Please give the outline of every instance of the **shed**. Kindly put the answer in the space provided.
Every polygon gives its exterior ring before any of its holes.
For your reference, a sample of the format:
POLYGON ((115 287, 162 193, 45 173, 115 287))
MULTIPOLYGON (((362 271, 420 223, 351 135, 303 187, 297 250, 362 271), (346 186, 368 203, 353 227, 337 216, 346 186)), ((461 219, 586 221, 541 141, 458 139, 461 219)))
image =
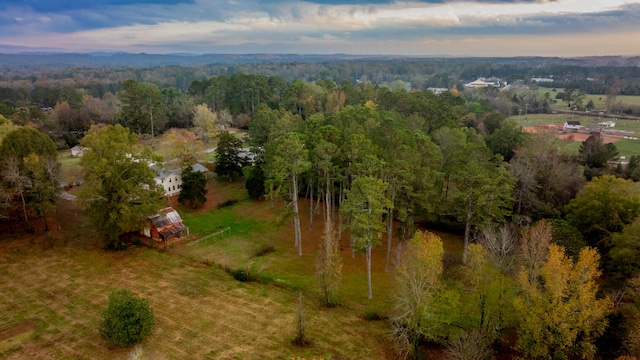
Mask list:
POLYGON ((564 131, 576 131, 580 129, 582 127, 580 122, 578 121, 566 121, 564 125, 564 131))
POLYGON ((192 171, 195 172, 200 172, 205 174, 206 177, 208 171, 210 171, 206 167, 199 163, 195 163, 197 164, 192 165, 192 171))
POLYGON ((148 217, 149 221, 147 227, 144 228, 144 235, 158 241, 168 242, 172 239, 178 239, 189 236, 189 229, 183 222, 178 212, 171 207, 168 207, 161 210, 156 214, 148 217))
POLYGON ((86 150, 87 151, 88 149, 89 148, 77 145, 72 148, 71 149, 71 156, 74 157, 82 157, 82 156, 86 150))
POLYGON ((613 121, 603 121, 605 122, 600 122, 598 123, 598 127, 605 128, 609 128, 617 126, 615 125, 617 124, 613 121))

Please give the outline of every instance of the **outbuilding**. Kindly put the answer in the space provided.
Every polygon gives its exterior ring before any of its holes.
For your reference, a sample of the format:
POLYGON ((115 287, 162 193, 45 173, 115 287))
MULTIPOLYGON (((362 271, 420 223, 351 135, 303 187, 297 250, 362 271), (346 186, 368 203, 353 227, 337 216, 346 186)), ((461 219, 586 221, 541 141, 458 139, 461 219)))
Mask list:
POLYGON ((582 127, 580 122, 578 121, 566 121, 564 125, 564 130, 565 132, 574 131, 572 132, 578 131, 582 127))
POLYGON ((81 145, 77 145, 72 148, 71 149, 71 156, 74 157, 82 157, 85 151, 89 150, 88 149, 87 147, 79 146, 81 145))
POLYGON ((189 228, 183 224, 181 217, 177 211, 171 207, 168 207, 161 210, 156 214, 148 217, 148 223, 143 231, 144 235, 157 241, 169 242, 171 240, 179 240, 189 236, 189 228))

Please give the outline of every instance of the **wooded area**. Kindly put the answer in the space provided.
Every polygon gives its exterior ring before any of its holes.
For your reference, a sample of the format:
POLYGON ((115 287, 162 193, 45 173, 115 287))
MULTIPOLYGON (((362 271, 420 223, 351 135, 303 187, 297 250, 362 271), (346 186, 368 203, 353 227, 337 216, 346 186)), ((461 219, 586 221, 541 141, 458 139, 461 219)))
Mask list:
MULTIPOLYGON (((0 114, 0 223, 12 232, 35 217, 44 218, 55 209, 61 181, 56 150, 80 144, 89 149, 80 161, 85 175, 78 202, 108 248, 121 248, 158 204, 152 164, 175 159, 182 169, 196 162, 190 144, 218 141, 216 174, 232 180, 245 174, 248 193, 275 206, 285 203, 285 219, 291 221, 298 256, 308 240, 319 244, 316 268, 318 287, 325 306, 335 306, 342 268, 338 248, 347 246, 366 255, 368 299, 376 299, 376 279, 371 277, 371 261, 384 262, 387 271, 395 271, 398 290, 395 308, 388 313, 398 354, 418 357, 426 346, 440 345, 454 358, 463 358, 464 351, 483 354, 515 351, 526 358, 613 358, 640 353, 639 321, 640 243, 636 235, 640 220, 640 158, 633 157, 621 165, 615 144, 604 144, 599 134, 590 135, 575 156, 562 151, 555 130, 527 133, 506 117, 527 101, 529 111, 549 111, 553 98, 539 93, 503 93, 496 89, 465 90, 458 80, 478 76, 503 76, 508 79, 534 73, 523 64, 389 62, 320 64, 264 64, 227 66, 227 74, 206 78, 178 67, 118 70, 100 76, 97 69, 85 69, 73 74, 78 83, 70 85, 61 80, 2 78, 0 114), (310 201, 310 228, 316 213, 323 220, 323 239, 304 239, 301 233, 300 200, 310 201), (460 259, 445 258, 442 239, 424 229, 438 229, 464 234, 460 259), (245 128, 249 134, 245 144, 255 156, 252 166, 238 155, 244 143, 225 131, 231 127, 245 128), (172 152, 163 159, 139 143, 159 137, 170 140, 172 152), (244 70, 289 69, 296 79, 235 71, 244 66, 244 70), (387 258, 372 260, 372 249, 384 244, 387 258), (503 349, 505 338, 517 334, 515 349, 503 349), (430 86, 448 88, 440 94, 425 88, 430 86), (92 90, 89 78, 100 79, 92 90), (454 65, 462 68, 444 76, 454 65), (182 73, 181 83, 170 77, 182 73)), ((550 62, 534 71, 562 72, 567 77, 552 84, 566 86, 562 100, 579 107, 581 92, 592 91, 584 82, 600 81, 610 96, 631 92, 640 73, 621 67, 560 66, 550 62)), ((201 180, 197 194, 187 200, 194 208, 206 193, 201 180)))

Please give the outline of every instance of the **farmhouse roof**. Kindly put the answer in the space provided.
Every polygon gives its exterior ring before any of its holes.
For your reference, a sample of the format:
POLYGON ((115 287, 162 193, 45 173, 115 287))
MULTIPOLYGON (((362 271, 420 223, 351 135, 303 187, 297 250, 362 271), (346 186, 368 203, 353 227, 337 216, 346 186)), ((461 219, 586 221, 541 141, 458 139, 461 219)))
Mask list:
MULTIPOLYGON (((172 175, 179 174, 181 174, 181 169, 173 168, 171 169, 159 169, 156 178, 164 179, 172 175)), ((193 171, 195 172, 199 172, 204 173, 208 172, 208 169, 204 166, 198 163, 195 164, 191 166, 193 171)))
POLYGON ((170 176, 181 172, 177 169, 160 169, 158 173, 158 178, 164 179, 170 176))
POLYGON ((196 172, 200 172, 204 173, 208 172, 208 169, 204 166, 199 163, 195 163, 197 164, 192 165, 192 171, 196 172))
POLYGON ((171 207, 168 207, 161 210, 156 214, 149 217, 149 219, 161 235, 165 239, 169 237, 176 236, 180 234, 188 227, 182 223, 182 220, 178 212, 171 207))
POLYGON ((578 121, 566 121, 566 124, 569 125, 575 126, 579 126, 582 124, 578 121))

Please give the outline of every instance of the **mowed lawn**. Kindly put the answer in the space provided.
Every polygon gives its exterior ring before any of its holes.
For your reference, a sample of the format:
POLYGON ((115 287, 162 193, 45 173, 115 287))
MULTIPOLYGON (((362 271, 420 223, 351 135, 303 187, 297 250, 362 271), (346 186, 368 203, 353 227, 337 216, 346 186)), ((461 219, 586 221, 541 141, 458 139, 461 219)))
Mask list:
POLYGON ((61 164, 62 172, 62 177, 61 181, 67 184, 74 182, 81 181, 82 179, 82 168, 80 165, 80 158, 71 156, 71 150, 64 150, 59 152, 59 160, 61 164))
MULTIPOLYGON (((552 99, 556 100, 556 102, 552 107, 553 109, 560 110, 566 109, 568 104, 559 99, 556 99, 557 94, 565 91, 565 88, 555 88, 555 89, 539 86, 535 91, 536 93, 541 94, 549 93, 552 99)), ((606 107, 606 102, 607 96, 603 94, 585 94, 585 97, 583 101, 583 105, 586 105, 589 101, 593 102, 595 111, 604 110, 606 107)), ((625 105, 640 105, 640 96, 626 95, 618 95, 615 102, 625 105)), ((524 90, 524 92, 529 92, 532 90, 524 90)))
MULTIPOLYGON (((382 359, 391 357, 390 345, 387 341, 388 325, 387 321, 367 321, 363 316, 366 309, 387 309, 391 284, 378 273, 374 279, 374 295, 387 301, 365 300, 364 263, 360 255, 357 266, 359 273, 345 276, 344 286, 352 292, 351 282, 359 283, 358 294, 342 293, 342 305, 329 309, 322 306, 314 289, 312 276, 315 252, 311 249, 301 258, 296 255, 287 235, 290 229, 269 217, 271 210, 246 201, 221 210, 221 217, 238 218, 256 214, 256 219, 237 223, 231 236, 215 240, 219 246, 210 243, 194 248, 181 244, 164 252, 140 246, 123 252, 108 252, 103 250, 87 223, 70 215, 78 212, 72 203, 62 200, 61 216, 63 231, 47 234, 23 235, 19 238, 5 237, 0 241, 0 335, 0 357, 10 359, 34 358, 41 359, 126 359, 132 349, 113 348, 99 337, 98 326, 110 292, 123 287, 150 300, 156 319, 154 333, 141 345, 147 359, 289 359, 293 357, 311 359, 382 359), (239 283, 216 264, 216 260, 232 253, 230 266, 243 265, 255 259, 255 251, 266 244, 273 245, 277 251, 260 257, 262 271, 272 271, 275 281, 264 283, 239 283), (307 321, 307 333, 312 343, 306 348, 293 347, 290 342, 295 336, 295 315, 298 290, 302 290, 307 321), (281 273, 285 283, 279 283, 275 277, 281 273), (222 216, 226 210, 236 214, 222 216), (218 253, 217 257, 207 253, 218 253)), ((345 264, 345 272, 352 268, 345 264)))

